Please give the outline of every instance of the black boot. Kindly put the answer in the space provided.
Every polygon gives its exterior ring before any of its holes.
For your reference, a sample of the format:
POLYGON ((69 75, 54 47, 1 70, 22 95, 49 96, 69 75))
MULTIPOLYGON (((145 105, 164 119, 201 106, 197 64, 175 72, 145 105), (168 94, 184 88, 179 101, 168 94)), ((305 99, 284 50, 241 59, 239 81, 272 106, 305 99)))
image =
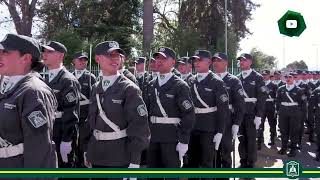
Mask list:
POLYGON ((257 148, 259 151, 263 148, 262 147, 261 143, 257 143, 257 148))
POLYGON ((237 168, 247 168, 247 160, 245 159, 240 159, 240 166, 237 168))
POLYGON ((287 150, 286 148, 281 148, 278 152, 278 154, 282 155, 286 154, 287 150))
POLYGON ((275 145, 275 140, 274 136, 270 138, 270 143, 269 141, 268 145, 275 145))

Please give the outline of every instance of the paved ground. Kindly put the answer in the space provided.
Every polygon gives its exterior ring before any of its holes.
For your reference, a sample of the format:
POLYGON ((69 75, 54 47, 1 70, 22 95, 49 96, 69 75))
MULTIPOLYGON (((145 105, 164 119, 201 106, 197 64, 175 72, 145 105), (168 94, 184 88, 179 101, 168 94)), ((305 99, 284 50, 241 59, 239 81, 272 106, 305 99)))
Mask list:
MULTIPOLYGON (((262 168, 281 168, 283 167, 283 163, 289 160, 295 160, 301 163, 303 168, 320 168, 320 162, 318 162, 314 160, 316 151, 316 147, 314 143, 306 142, 306 140, 308 136, 306 134, 303 140, 302 149, 302 150, 298 152, 296 157, 294 158, 290 158, 290 159, 285 155, 280 155, 276 152, 281 148, 281 143, 279 139, 277 139, 276 144, 275 146, 270 146, 266 144, 268 144, 270 135, 269 130, 269 126, 266 120, 265 126, 265 130, 264 135, 265 139, 265 143, 262 147, 261 151, 258 152, 258 160, 256 164, 257 167, 262 168)), ((236 148, 236 167, 240 166, 239 161, 239 156, 236 148)), ((269 178, 256 178, 261 180, 266 179, 271 179, 269 178)), ((237 148, 239 142, 237 140, 236 142, 236 146, 237 148)), ((320 180, 320 178, 311 178, 314 179, 318 179, 320 180)))

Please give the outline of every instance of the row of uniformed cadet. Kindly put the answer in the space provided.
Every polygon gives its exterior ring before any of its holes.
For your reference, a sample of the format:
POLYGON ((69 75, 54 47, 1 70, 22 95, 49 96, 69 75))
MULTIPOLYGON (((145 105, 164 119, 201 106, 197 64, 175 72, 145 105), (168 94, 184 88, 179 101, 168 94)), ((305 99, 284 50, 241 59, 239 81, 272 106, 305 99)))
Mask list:
MULTIPOLYGON (((269 145, 274 145, 276 135, 277 115, 279 118, 279 127, 281 134, 282 148, 279 152, 279 154, 286 154, 289 156, 296 156, 296 150, 301 148, 301 143, 304 132, 304 123, 306 124, 309 136, 308 140, 311 142, 315 142, 314 135, 318 135, 314 131, 317 120, 316 113, 317 105, 314 100, 315 100, 313 91, 319 86, 319 72, 312 72, 297 70, 283 77, 282 82, 279 76, 282 74, 278 71, 275 71, 273 75, 270 74, 270 71, 266 70, 262 72, 268 91, 268 98, 266 104, 265 114, 264 117, 267 117, 270 127, 270 141, 269 145), (288 95, 294 102, 288 104, 287 100, 276 98, 277 91, 283 87, 287 87, 288 95), (286 112, 293 109, 291 118, 285 118, 286 113, 279 114, 282 106, 286 108, 286 112), (297 97, 292 98, 290 94, 291 90, 294 91, 294 86, 296 86, 302 93, 297 97), (293 124, 286 119, 290 119, 294 122, 294 127, 288 127, 293 124), (287 151, 290 147, 290 150, 287 154, 287 151), (283 125, 287 123, 287 127, 283 125), (288 145, 288 141, 292 142, 288 145)), ((261 149, 261 145, 263 142, 264 118, 259 130, 258 142, 258 149, 261 149)), ((297 92, 293 92, 294 97, 297 92)), ((318 155, 317 156, 316 160, 319 160, 318 155)))
MULTIPOLYGON (((250 68, 252 61, 252 57, 247 54, 237 58, 243 63, 243 70, 248 70, 246 75, 240 77, 246 85, 250 96, 243 90, 241 81, 236 77, 226 72, 227 68, 227 56, 222 53, 217 53, 212 59, 209 51, 202 50, 198 50, 192 58, 183 57, 178 62, 178 67, 182 78, 188 82, 190 88, 195 109, 195 122, 191 132, 190 141, 188 148, 188 163, 186 167, 231 167, 231 152, 233 149, 233 140, 237 135, 239 128, 243 134, 240 135, 242 146, 238 147, 242 154, 241 167, 253 167, 256 160, 256 131, 261 123, 264 107, 264 102, 266 98, 266 89, 261 75, 250 68), (220 147, 220 151, 217 153, 218 157, 214 157, 214 148, 219 149, 219 145, 223 136, 224 139, 220 147), (212 61, 218 76, 210 71, 208 71, 212 61), (191 73, 192 63, 197 73, 194 78, 191 73), (243 121, 245 112, 247 112, 247 116, 253 118, 243 121), (252 109, 245 111, 245 103, 252 109)), ((166 94, 167 98, 169 97, 173 98, 172 94, 166 94)), ((158 111, 161 111, 158 104, 158 111)), ((151 137, 154 135, 151 130, 151 137)), ((161 58, 166 59, 162 55, 161 58)))
MULTIPOLYGON (((44 64, 49 68, 48 77, 44 80, 48 85, 56 107, 50 117, 55 117, 55 121, 44 118, 49 114, 39 111, 30 115, 29 122, 36 126, 47 124, 50 131, 50 120, 52 125, 52 139, 55 143, 58 157, 59 167, 75 167, 78 162, 78 166, 109 167, 140 167, 142 151, 147 149, 146 163, 148 167, 180 167, 183 158, 188 151, 188 160, 187 167, 231 167, 231 154, 234 140, 238 133, 240 142, 239 148, 241 167, 254 167, 257 158, 256 135, 264 114, 264 106, 266 99, 275 99, 266 96, 267 89, 264 84, 262 76, 251 68, 253 57, 248 54, 243 54, 238 58, 242 71, 238 78, 226 72, 228 59, 224 53, 217 53, 212 58, 209 51, 199 50, 190 58, 183 58, 179 61, 180 79, 174 69, 176 55, 172 49, 164 47, 154 54, 154 59, 150 61, 150 75, 144 72, 144 67, 138 68, 137 81, 128 79, 126 71, 122 68, 125 57, 117 42, 108 41, 98 44, 95 49, 96 61, 101 67, 102 75, 97 83, 94 76, 86 70, 88 58, 85 53, 80 52, 75 55, 73 63, 75 67, 74 74, 69 73, 63 66, 64 57, 67 51, 63 44, 53 41, 42 47, 44 64), (191 75, 192 63, 195 67, 196 75, 191 75), (216 74, 208 70, 212 63, 216 74)), ((7 52, 6 38, 1 44, 2 52, 1 61, 7 52)), ((5 102, 6 109, 15 108, 12 104, 5 102)), ((16 143, 1 136, 4 142, 9 141, 12 146, 16 143)), ((136 62, 137 66, 146 60, 142 58, 136 62)), ((8 35, 16 38, 25 39, 21 36, 8 35)), ((0 75, 11 76, 5 72, 0 75)), ((38 44, 39 58, 41 49, 38 44)), ((280 115, 282 106, 278 106, 280 115)), ((5 95, 8 88, 3 88, 5 95)), ((24 49, 29 49, 25 47, 20 50, 25 53, 24 49)), ((12 80, 7 82, 16 82, 12 80)))

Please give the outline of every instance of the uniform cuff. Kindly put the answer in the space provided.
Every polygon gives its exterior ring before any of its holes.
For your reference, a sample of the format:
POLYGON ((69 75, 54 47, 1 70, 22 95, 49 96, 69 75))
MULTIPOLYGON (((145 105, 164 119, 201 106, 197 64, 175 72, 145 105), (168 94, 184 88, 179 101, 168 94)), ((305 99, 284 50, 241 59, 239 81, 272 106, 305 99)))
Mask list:
POLYGON ((130 163, 135 164, 140 164, 141 158, 141 152, 136 152, 132 151, 134 152, 130 152, 130 163))
POLYGON ((185 144, 189 144, 189 137, 179 135, 181 136, 178 138, 178 140, 179 142, 185 144))

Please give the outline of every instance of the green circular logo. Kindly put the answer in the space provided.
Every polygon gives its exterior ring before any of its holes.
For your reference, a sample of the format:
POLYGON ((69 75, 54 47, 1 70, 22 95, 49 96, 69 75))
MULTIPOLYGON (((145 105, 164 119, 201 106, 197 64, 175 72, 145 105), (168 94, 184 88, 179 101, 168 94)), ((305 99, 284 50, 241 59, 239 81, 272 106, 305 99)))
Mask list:
POLYGON ((306 29, 306 25, 303 17, 300 13, 288 10, 278 21, 278 25, 280 33, 287 36, 291 37, 296 36, 296 37, 300 36, 302 32, 306 29))

